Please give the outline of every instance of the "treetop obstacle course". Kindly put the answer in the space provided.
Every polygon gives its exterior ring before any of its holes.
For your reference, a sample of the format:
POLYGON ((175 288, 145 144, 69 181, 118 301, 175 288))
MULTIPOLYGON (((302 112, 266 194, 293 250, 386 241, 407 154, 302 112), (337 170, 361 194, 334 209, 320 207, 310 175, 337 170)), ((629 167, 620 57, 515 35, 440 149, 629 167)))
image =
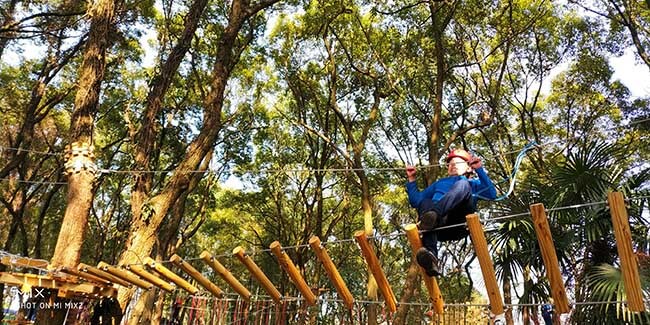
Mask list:
MULTIPOLYGON (((310 307, 316 303, 342 303, 351 313, 359 303, 381 304, 380 301, 364 301, 355 299, 332 259, 324 246, 339 243, 350 244, 352 239, 334 240, 325 243, 315 236, 309 240, 309 244, 337 292, 340 301, 319 297, 318 292, 308 285, 284 250, 306 246, 282 247, 279 242, 273 242, 265 252, 273 252, 279 266, 287 275, 302 295, 295 297, 283 296, 242 247, 236 247, 230 254, 239 260, 267 293, 270 300, 260 299, 261 295, 252 296, 249 290, 208 252, 204 251, 199 258, 184 259, 174 254, 169 261, 157 261, 145 256, 142 263, 116 267, 100 261, 96 268, 82 263, 75 269, 65 268, 51 269, 47 261, 27 258, 2 252, 0 262, 8 267, 39 271, 40 274, 10 272, 0 272, 0 282, 8 286, 19 287, 22 293, 31 292, 36 288, 54 290, 57 296, 73 299, 96 299, 116 298, 116 286, 136 287, 142 290, 161 289, 176 296, 179 288, 185 291, 194 304, 190 307, 176 304, 176 308, 188 308, 192 313, 187 319, 197 319, 209 315, 196 312, 208 307, 199 304, 211 299, 215 301, 209 316, 213 321, 226 317, 224 313, 232 312, 231 319, 244 319, 242 315, 252 317, 257 313, 267 315, 259 322, 265 324, 287 322, 289 304, 297 309, 300 302, 310 307), (237 294, 238 298, 234 299, 196 269, 189 261, 201 261, 217 273, 237 294), (162 264, 176 265, 184 274, 177 274, 162 264), (235 303, 233 308, 217 307, 216 300, 223 304, 235 303), (200 289, 189 282, 199 283, 204 290, 200 289)), ((482 224, 530 215, 532 219, 546 271, 545 277, 549 282, 556 312, 562 315, 571 312, 571 305, 577 306, 592 303, 587 301, 577 301, 570 303, 564 286, 546 213, 570 208, 575 209, 596 204, 608 204, 614 229, 624 280, 626 301, 612 302, 618 304, 624 303, 631 312, 644 312, 645 308, 638 270, 638 261, 632 247, 629 223, 623 195, 618 192, 609 192, 607 201, 547 209, 541 204, 531 204, 529 213, 492 218, 481 222, 477 215, 468 215, 466 224, 452 226, 467 226, 482 273, 488 296, 491 319, 502 317, 505 309, 517 304, 505 305, 496 279, 490 252, 482 224)), ((397 300, 386 277, 385 272, 369 240, 395 236, 397 234, 366 236, 364 231, 357 231, 354 236, 361 253, 377 282, 380 290, 387 319, 396 311, 398 305, 410 303, 397 300)), ((445 313, 445 304, 436 278, 427 276, 422 270, 421 275, 430 298, 433 311, 441 320, 445 313)), ((421 245, 416 225, 408 224, 403 227, 406 236, 414 253, 421 245)), ((354 323, 354 317, 350 316, 350 322, 354 323)), ((592 302, 599 305, 605 302, 592 302)))

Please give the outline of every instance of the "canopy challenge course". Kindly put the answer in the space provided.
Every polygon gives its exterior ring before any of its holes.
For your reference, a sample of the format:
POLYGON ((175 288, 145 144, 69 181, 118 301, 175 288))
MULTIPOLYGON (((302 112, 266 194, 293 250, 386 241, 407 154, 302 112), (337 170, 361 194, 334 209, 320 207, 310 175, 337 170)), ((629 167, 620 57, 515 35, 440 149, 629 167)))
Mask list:
POLYGON ((0 323, 5 324, 398 324, 650 324, 650 2, 646 0, 556 1, 542 0, 375 0, 152 0, 31 1, 1 0, 0 5, 0 323))
MULTIPOLYGON (((147 256, 141 264, 113 266, 101 261, 96 268, 80 263, 76 269, 65 268, 51 269, 46 261, 20 257, 4 252, 1 263, 12 268, 40 270, 40 274, 0 272, 0 280, 6 285, 20 288, 16 293, 26 299, 23 303, 27 309, 69 309, 83 310, 92 306, 101 306, 103 300, 116 299, 118 286, 131 287, 141 290, 159 290, 174 297, 169 301, 170 323, 228 324, 233 323, 278 324, 301 322, 306 309, 317 304, 341 304, 348 312, 340 315, 339 323, 364 323, 364 305, 375 304, 381 306, 384 322, 390 323, 399 304, 414 305, 407 302, 399 303, 365 232, 361 230, 354 233, 354 238, 366 263, 375 279, 384 301, 364 301, 352 295, 325 246, 336 244, 351 244, 350 240, 323 242, 315 236, 308 241, 339 297, 335 298, 318 297, 318 291, 308 285, 285 251, 296 247, 284 248, 275 240, 268 249, 277 259, 278 264, 301 294, 295 297, 283 296, 250 256, 241 246, 236 247, 232 253, 246 268, 267 295, 254 295, 208 251, 203 251, 199 258, 184 259, 174 254, 170 260, 157 262, 147 256), (202 261, 224 280, 234 293, 228 294, 200 272, 189 261, 202 261), (176 274, 163 264, 173 265, 184 271, 182 275, 176 274), (53 300, 50 292, 56 292, 56 297, 69 298, 63 302, 53 300)), ((468 309, 475 308, 484 312, 470 321, 505 322, 505 308, 517 308, 517 304, 504 304, 495 274, 483 226, 477 214, 467 215, 467 224, 459 225, 468 227, 486 288, 489 304, 480 305, 458 304, 445 304, 436 278, 427 276, 421 269, 422 278, 430 299, 432 308, 431 323, 467 323, 468 309)), ((625 305, 627 312, 641 313, 645 311, 638 267, 638 260, 632 249, 631 234, 624 198, 620 192, 610 192, 607 202, 596 202, 609 205, 620 257, 627 301, 618 301, 610 303, 625 305)), ((582 205, 562 207, 546 210, 542 204, 532 204, 528 214, 532 219, 546 271, 545 277, 549 283, 554 304, 554 311, 559 315, 570 313, 571 309, 602 302, 577 301, 569 302, 559 266, 546 212, 570 208, 579 209, 582 205)), ((400 235, 407 237, 413 251, 422 246, 416 224, 408 224, 400 235)), ((116 316, 104 315, 94 319, 103 323, 102 317, 114 322, 116 316)), ((518 214, 494 218, 500 220, 522 216, 518 214)), ((385 236, 375 235, 371 239, 378 239, 385 236)), ((8 322, 23 323, 28 322, 16 320, 8 322)))

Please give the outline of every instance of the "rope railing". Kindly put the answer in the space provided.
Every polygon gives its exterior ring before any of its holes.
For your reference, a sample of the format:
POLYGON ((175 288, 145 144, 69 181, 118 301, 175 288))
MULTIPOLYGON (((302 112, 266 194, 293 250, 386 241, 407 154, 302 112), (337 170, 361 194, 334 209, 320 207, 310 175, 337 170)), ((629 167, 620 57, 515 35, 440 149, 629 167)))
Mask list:
MULTIPOLYGON (((627 300, 622 300, 620 301, 577 301, 570 304, 573 305, 580 306, 585 305, 603 305, 626 304, 627 300)), ((213 301, 243 301, 241 298, 220 298, 211 296, 187 295, 186 298, 195 298, 213 301)), ((445 303, 445 307, 489 307, 490 303, 445 303)), ((541 302, 537 303, 510 303, 504 304, 504 307, 529 307, 542 306, 548 304, 548 302, 541 302)), ((271 296, 265 295, 251 295, 251 300, 262 302, 274 302, 271 296)), ((426 302, 398 302, 396 304, 406 306, 415 306, 430 307, 432 303, 426 302)), ((355 300, 355 303, 367 305, 373 304, 380 305, 384 304, 384 300, 355 300)), ((287 302, 304 301, 304 297, 298 296, 283 296, 282 300, 287 302)), ((322 303, 324 302, 343 303, 343 299, 319 297, 317 300, 322 303)), ((231 293, 228 295, 237 295, 232 293, 231 293)), ((650 303, 648 299, 645 303, 650 303)))
MULTIPOLYGON (((548 212, 582 208, 583 207, 607 204, 607 201, 598 201, 581 204, 577 204, 558 207, 545 209, 548 212)), ((519 213, 496 217, 485 218, 481 219, 481 223, 485 224, 512 219, 519 217, 532 215, 530 212, 522 212, 524 213, 519 213)), ((396 231, 389 234, 378 234, 367 237, 370 239, 388 239, 405 236, 405 231, 396 231)), ((355 239, 339 239, 323 241, 321 243, 322 246, 334 245, 355 242, 355 239)), ((429 231, 440 231, 460 227, 466 227, 468 223, 464 222, 462 223, 439 227, 429 231)), ((245 251, 245 254, 253 256, 262 253, 272 252, 271 249, 254 249, 245 251)), ((283 246, 282 249, 284 251, 303 248, 308 248, 310 244, 298 244, 300 245, 287 246, 283 246)), ((628 198, 625 201, 631 201, 650 198, 650 194, 646 196, 639 196, 628 198)), ((232 257, 232 254, 224 253, 225 254, 215 255, 212 257, 217 258, 232 257)), ((201 260, 201 258, 187 258, 183 260, 190 261, 201 260)), ((158 263, 171 263, 170 259, 169 260, 158 261, 158 263)), ((136 262, 131 265, 141 265, 136 262)), ((428 231, 418 231, 424 233, 428 231)), ((401 225, 405 226, 406 224, 401 225)))
MULTIPOLYGON (((583 207, 607 204, 607 201, 599 201, 581 204, 577 204, 545 209, 548 212, 582 208, 583 207)), ((524 216, 529 216, 531 212, 523 212, 521 213, 511 214, 503 216, 486 218, 481 219, 482 224, 490 223, 507 220, 524 216)), ((370 239, 388 239, 405 236, 405 231, 396 231, 389 234, 378 234, 367 237, 370 239)), ((345 239, 339 239, 322 241, 320 244, 324 246, 356 242, 355 239, 347 238, 345 239)), ((428 231, 440 231, 460 227, 467 227, 467 222, 439 227, 428 231)), ((255 249, 246 251, 245 254, 253 256, 257 254, 271 252, 271 249, 255 249)), ((298 244, 300 245, 285 246, 281 247, 284 251, 303 248, 308 248, 310 244, 298 244)), ((7 256, 16 258, 20 258, 21 256, 2 251, 0 251, 0 257, 7 256)), ((650 198, 650 195, 627 198, 626 201, 631 201, 650 198)), ((233 254, 226 253, 218 255, 214 255, 213 258, 218 258, 231 257, 233 254)), ((189 258, 184 258, 185 261, 192 261, 203 260, 199 257, 193 257, 189 258)), ((156 261, 159 263, 171 263, 171 260, 156 261)), ((133 263, 129 265, 144 265, 144 263, 133 263)), ((421 234, 427 231, 420 231, 421 234)), ((43 271, 49 271, 45 269, 43 271)))

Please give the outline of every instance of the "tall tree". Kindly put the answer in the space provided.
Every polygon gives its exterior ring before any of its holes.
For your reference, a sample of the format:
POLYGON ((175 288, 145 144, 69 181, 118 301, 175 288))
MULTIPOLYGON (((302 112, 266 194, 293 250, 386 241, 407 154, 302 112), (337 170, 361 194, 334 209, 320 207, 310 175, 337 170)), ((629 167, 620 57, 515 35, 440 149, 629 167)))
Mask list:
POLYGON ((113 20, 115 12, 115 2, 111 0, 96 0, 87 11, 90 18, 90 28, 88 41, 84 54, 84 59, 79 74, 79 84, 75 99, 74 110, 71 121, 69 151, 75 146, 80 148, 86 156, 82 158, 71 157, 70 161, 76 161, 86 165, 82 166, 71 166, 68 170, 68 188, 67 205, 59 237, 51 263, 53 267, 63 266, 74 267, 79 263, 80 255, 95 190, 94 182, 97 170, 92 157, 94 117, 98 109, 101 86, 104 74, 106 62, 106 53, 111 43, 110 33, 113 27, 113 20))
MULTIPOLYGON (((197 170, 201 163, 212 158, 207 155, 212 149, 219 136, 224 123, 223 107, 225 90, 229 79, 242 53, 254 36, 255 31, 258 27, 258 23, 254 18, 262 10, 274 4, 278 0, 266 0, 255 3, 250 3, 246 1, 234 0, 231 5, 227 17, 227 23, 219 37, 218 46, 214 58, 209 92, 205 96, 203 104, 203 122, 199 132, 189 145, 186 152, 176 168, 177 172, 173 174, 160 191, 156 195, 151 194, 139 209, 141 213, 133 218, 125 248, 118 263, 123 265, 135 263, 150 254, 155 243, 160 225, 172 207, 187 189, 192 179, 204 176, 200 173, 187 172, 197 170), (244 27, 248 28, 246 35, 239 35, 244 27)), ((120 288, 118 295, 118 301, 124 309, 134 293, 134 289, 120 288)))

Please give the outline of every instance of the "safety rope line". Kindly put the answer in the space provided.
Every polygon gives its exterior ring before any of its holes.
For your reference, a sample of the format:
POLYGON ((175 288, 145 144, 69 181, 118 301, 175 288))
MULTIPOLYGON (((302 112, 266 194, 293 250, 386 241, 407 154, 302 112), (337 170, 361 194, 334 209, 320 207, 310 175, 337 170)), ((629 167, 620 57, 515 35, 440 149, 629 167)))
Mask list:
POLYGON ((510 180, 510 184, 507 192, 499 196, 494 199, 484 197, 479 194, 485 191, 490 188, 487 187, 480 191, 471 195, 474 197, 480 199, 492 201, 500 201, 504 200, 513 192, 515 187, 517 174, 521 163, 527 152, 538 146, 535 142, 531 142, 524 147, 518 154, 513 167, 513 170, 509 177, 505 178, 504 181, 510 180))
POLYGON ((10 147, 2 146, 0 144, 0 151, 9 151, 22 152, 33 153, 43 155, 59 156, 64 154, 63 153, 57 152, 48 152, 32 150, 27 149, 10 147))
MULTIPOLYGON (((239 170, 240 173, 254 174, 289 173, 316 172, 340 172, 369 171, 392 171, 403 170, 405 167, 379 167, 375 168, 369 167, 363 168, 333 168, 311 169, 291 169, 239 170)), ((127 170, 99 169, 99 172, 106 174, 130 174, 153 173, 218 173, 218 171, 208 170, 191 170, 187 171, 165 170, 127 170)), ((509 154, 519 152, 521 153, 523 149, 529 150, 533 147, 542 147, 554 143, 565 141, 560 139, 550 141, 540 144, 534 144, 531 148, 527 148, 531 143, 528 144, 521 149, 506 152, 494 155, 486 156, 483 158, 491 158, 498 157, 509 154)), ((13 151, 24 152, 47 155, 63 155, 63 153, 56 153, 1 146, 0 151, 13 151)), ((610 131, 623 127, 628 127, 632 125, 639 124, 650 120, 650 118, 633 121, 624 126, 616 126, 603 130, 603 132, 610 131)), ((33 181, 17 180, 13 180, 17 182, 35 184, 68 184, 65 182, 33 181)), ((442 167, 446 165, 444 162, 437 164, 433 164, 416 167, 418 169, 425 169, 437 167, 442 167)), ((0 181, 7 181, 10 179, 2 178, 0 181)), ((578 139, 578 136, 574 136, 573 139, 578 139)), ((511 185, 514 186, 514 178, 511 185)))
MULTIPOLYGON (((574 209, 590 206, 607 204, 607 201, 592 202, 551 208, 545 209, 546 212, 561 211, 561 210, 574 209)), ((511 219, 518 217, 527 216, 531 214, 530 212, 524 212, 497 217, 483 218, 479 221, 484 224, 511 219)), ((389 234, 380 234, 368 236, 369 239, 382 239, 400 237, 406 234, 400 231, 396 231, 389 234)), ((322 241, 321 244, 323 246, 355 242, 355 239, 338 239, 334 240, 322 241)), ((439 231, 459 227, 467 227, 467 222, 434 228, 436 229, 427 231, 439 231)), ((254 250, 245 251, 245 254, 252 256, 262 253, 271 252, 271 249, 262 249, 254 250)), ((299 244, 301 245, 283 246, 281 250, 287 250, 311 247, 309 244, 299 244)), ((0 257, 6 256, 15 259, 24 257, 0 250, 0 257)), ((650 194, 643 196, 638 196, 624 199, 626 201, 631 201, 650 198, 650 194)), ((213 258, 217 258, 232 257, 232 254, 225 253, 218 255, 214 255, 213 258)), ((184 261, 192 261, 203 260, 199 257, 183 258, 184 261)), ((159 263, 172 263, 171 260, 163 260, 155 262, 159 263)), ((50 272, 50 270, 36 267, 32 268, 46 272, 50 272)), ((144 265, 144 263, 133 263, 129 265, 144 265)), ((428 232, 426 231, 418 231, 421 233, 428 232)))
MULTIPOLYGON (((32 153, 36 154, 57 156, 64 155, 60 152, 54 152, 40 151, 28 149, 12 147, 4 146, 0 145, 0 151, 11 151, 32 153)), ((612 131, 618 129, 626 128, 633 125, 639 124, 650 121, 650 118, 646 118, 644 119, 632 121, 625 125, 618 126, 614 126, 603 130, 603 132, 612 131)), ((515 150, 513 151, 507 152, 500 154, 500 155, 518 152, 521 150, 515 150)), ((561 141, 559 140, 556 140, 545 143, 545 144, 561 141)), ((497 155, 487 156, 485 157, 496 157, 497 155)), ((150 171, 153 172, 166 172, 164 171, 150 171)), ((577 135, 573 138, 579 138, 577 135)), ((435 166, 437 165, 428 165, 431 166, 435 166)), ((437 166, 443 165, 441 164, 437 166)))
MULTIPOLYGON (((588 206, 600 205, 609 203, 606 201, 597 201, 599 202, 594 202, 551 208, 545 209, 546 212, 550 212, 571 209, 575 209, 588 206)), ((516 217, 527 216, 532 214, 529 212, 521 212, 523 213, 518 213, 504 216, 484 218, 480 219, 480 222, 484 224, 499 221, 516 218, 516 217)), ((464 227, 468 225, 465 221, 464 223, 460 223, 446 226, 438 227, 434 229, 425 231, 419 231, 422 233, 430 231, 437 231, 459 227, 464 227)), ((629 201, 641 199, 650 198, 650 196, 636 196, 638 197, 626 198, 625 201, 629 201)))
POLYGON ((36 181, 24 180, 16 179, 4 178, 0 178, 0 181, 12 181, 17 183, 21 183, 37 185, 62 185, 69 184, 66 182, 46 181, 36 181))
MULTIPOLYGON (((403 166, 399 167, 375 167, 353 168, 317 168, 313 169, 305 168, 283 169, 247 170, 238 170, 238 172, 248 174, 263 174, 286 173, 322 172, 333 172, 378 171, 399 171, 404 170, 403 166)), ((210 170, 190 170, 186 171, 166 170, 126 170, 104 169, 97 169, 100 174, 134 174, 167 173, 194 174, 205 174, 218 173, 218 171, 210 170)), ((534 147, 540 147, 560 141, 561 140, 555 140, 538 145, 536 144, 533 146, 529 143, 521 149, 503 153, 498 155, 487 156, 484 158, 490 158, 513 153, 530 150, 534 147)), ((66 182, 38 181, 20 180, 14 179, 13 181, 20 183, 35 184, 64 185, 69 183, 66 182)), ((442 167, 446 165, 445 163, 418 166, 416 169, 427 169, 437 167, 442 167)), ((4 178, 0 178, 0 181, 9 181, 12 179, 4 178)), ((17 150, 16 148, 9 148, 17 150)), ((42 153, 35 151, 33 152, 42 153)))

